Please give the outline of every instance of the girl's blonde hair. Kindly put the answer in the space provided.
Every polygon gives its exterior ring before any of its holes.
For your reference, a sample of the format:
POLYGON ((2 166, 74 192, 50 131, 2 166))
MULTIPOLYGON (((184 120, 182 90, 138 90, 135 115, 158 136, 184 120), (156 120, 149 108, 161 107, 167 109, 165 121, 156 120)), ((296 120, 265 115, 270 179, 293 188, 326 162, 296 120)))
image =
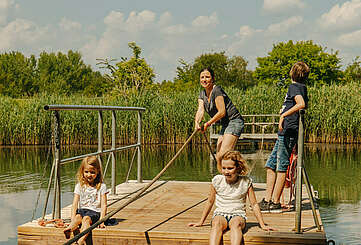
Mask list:
POLYGON ((95 156, 91 156, 89 157, 85 157, 82 161, 77 173, 77 177, 78 181, 82 187, 88 183, 83 174, 84 173, 84 169, 86 165, 89 165, 95 168, 98 172, 97 176, 94 181, 96 188, 97 189, 99 190, 100 187, 103 182, 103 179, 101 166, 99 161, 97 157, 95 156))
POLYGON ((231 160, 235 162, 235 165, 238 171, 240 172, 237 172, 241 175, 247 175, 249 171, 249 167, 246 161, 242 156, 239 151, 228 151, 223 155, 222 160, 231 160))

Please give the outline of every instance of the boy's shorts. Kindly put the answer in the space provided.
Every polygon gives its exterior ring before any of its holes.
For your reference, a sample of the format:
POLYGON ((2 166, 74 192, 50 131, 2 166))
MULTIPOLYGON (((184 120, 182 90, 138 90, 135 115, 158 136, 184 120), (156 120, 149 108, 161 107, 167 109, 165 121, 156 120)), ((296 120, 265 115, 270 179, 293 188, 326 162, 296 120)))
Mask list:
POLYGON ((230 120, 227 126, 222 125, 222 127, 219 133, 221 135, 227 134, 231 134, 236 136, 238 137, 240 136, 242 132, 244 127, 244 123, 242 119, 232 119, 234 120, 230 120))
POLYGON ((291 155, 293 147, 294 147, 297 141, 297 137, 293 136, 278 136, 278 138, 273 149, 271 154, 268 159, 265 165, 265 167, 269 168, 278 172, 286 172, 288 167, 290 163, 289 159, 291 155))
POLYGON ((77 209, 76 214, 80 214, 82 217, 83 218, 85 216, 89 216, 91 218, 92 222, 92 224, 96 223, 99 219, 100 217, 100 213, 89 209, 77 209))

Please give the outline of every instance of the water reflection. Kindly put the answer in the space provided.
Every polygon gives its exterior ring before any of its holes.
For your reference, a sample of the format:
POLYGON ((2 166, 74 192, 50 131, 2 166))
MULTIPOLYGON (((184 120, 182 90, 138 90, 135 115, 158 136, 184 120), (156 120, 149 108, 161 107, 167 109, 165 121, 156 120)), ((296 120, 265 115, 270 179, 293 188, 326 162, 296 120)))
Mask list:
MULTIPOLYGON (((361 216, 361 196, 360 192, 361 186, 361 170, 360 166, 361 158, 361 147, 333 145, 307 145, 305 149, 305 165, 311 183, 319 193, 320 201, 320 211, 328 238, 336 241, 340 244, 361 244, 360 224, 361 216)), ((41 216, 44 200, 44 196, 48 181, 52 158, 48 153, 48 147, 7 147, 0 150, 0 217, 2 221, 0 227, 0 244, 16 244, 16 227, 21 224, 31 219, 39 190, 41 190, 38 208, 35 213, 36 218, 41 216)), ((162 179, 204 181, 209 181, 212 177, 212 167, 209 163, 210 156, 207 148, 198 146, 187 148, 174 163, 172 167, 167 170, 162 179)), ((157 145, 142 148, 143 179, 152 179, 163 168, 179 149, 181 145, 157 145)), ((69 205, 72 199, 72 194, 75 183, 75 174, 80 162, 64 164, 61 168, 62 206, 69 205)), ((246 156, 252 169, 251 176, 255 182, 266 182, 266 174, 263 166, 270 151, 255 151, 246 156)), ((117 183, 123 182, 126 177, 134 151, 135 150, 126 150, 117 154, 117 183)), ((74 146, 70 147, 64 147, 62 152, 63 158, 96 151, 97 146, 74 146)), ((136 161, 130 172, 130 179, 136 179, 136 161)), ((104 181, 110 188, 110 167, 109 167, 104 181)), ((102 159, 104 168, 108 159, 105 155, 102 159)), ((48 210, 51 210, 52 201, 50 197, 48 210)), ((247 152, 241 146, 241 152, 247 152)))

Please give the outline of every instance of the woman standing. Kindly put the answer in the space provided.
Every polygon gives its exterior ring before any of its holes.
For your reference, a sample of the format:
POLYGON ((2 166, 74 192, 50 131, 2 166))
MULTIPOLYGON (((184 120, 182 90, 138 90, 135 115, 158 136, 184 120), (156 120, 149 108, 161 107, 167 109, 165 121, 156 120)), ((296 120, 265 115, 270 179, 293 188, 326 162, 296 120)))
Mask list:
POLYGON ((205 110, 210 116, 210 120, 205 123, 203 130, 205 131, 211 125, 217 122, 221 124, 222 127, 219 133, 217 144, 216 154, 217 166, 218 171, 221 172, 221 160, 224 154, 229 150, 233 150, 242 131, 244 126, 243 118, 228 96, 220 86, 214 84, 214 71, 210 68, 204 68, 200 73, 200 85, 204 88, 200 93, 198 99, 198 109, 195 118, 195 129, 201 129, 200 123, 203 118, 205 110))

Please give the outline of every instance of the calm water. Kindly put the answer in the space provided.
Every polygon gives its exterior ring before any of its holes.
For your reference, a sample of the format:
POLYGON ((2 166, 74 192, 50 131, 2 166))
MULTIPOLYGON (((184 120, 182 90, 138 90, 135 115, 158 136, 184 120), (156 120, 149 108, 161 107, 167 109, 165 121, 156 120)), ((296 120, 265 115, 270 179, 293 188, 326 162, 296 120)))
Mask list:
MULTIPOLYGON (((361 146, 319 145, 307 145, 305 151, 305 159, 306 169, 311 183, 319 193, 320 201, 320 211, 327 235, 327 238, 336 241, 336 244, 361 244, 361 146)), ((17 244, 17 226, 31 220, 33 215, 37 218, 41 216, 46 188, 51 165, 47 147, 12 147, 10 148, 0 148, 0 219, 0 244, 17 244), (36 211, 35 207, 38 199, 38 203, 36 211)), ((173 165, 165 174, 162 179, 210 181, 212 170, 209 165, 209 154, 207 148, 193 147, 185 150, 173 165)), ((174 155, 180 146, 143 147, 143 179, 152 179, 174 155)), ((69 205, 72 199, 72 193, 75 183, 75 174, 79 163, 70 163, 62 167, 62 206, 69 205)), ((255 182, 265 182, 266 178, 263 166, 269 151, 255 152, 256 160, 248 160, 253 169, 251 175, 255 182)), ((118 164, 117 184, 124 181, 133 153, 133 149, 117 154, 118 164)), ((63 149, 64 157, 96 151, 95 147, 72 147, 63 149)), ((130 179, 136 179, 136 168, 131 170, 130 179)), ((110 170, 105 177, 108 188, 110 185, 110 170)), ((51 211, 52 199, 47 210, 51 211)), ((103 158, 105 166, 107 158, 103 158)), ((245 148, 240 151, 245 152, 245 148)))

